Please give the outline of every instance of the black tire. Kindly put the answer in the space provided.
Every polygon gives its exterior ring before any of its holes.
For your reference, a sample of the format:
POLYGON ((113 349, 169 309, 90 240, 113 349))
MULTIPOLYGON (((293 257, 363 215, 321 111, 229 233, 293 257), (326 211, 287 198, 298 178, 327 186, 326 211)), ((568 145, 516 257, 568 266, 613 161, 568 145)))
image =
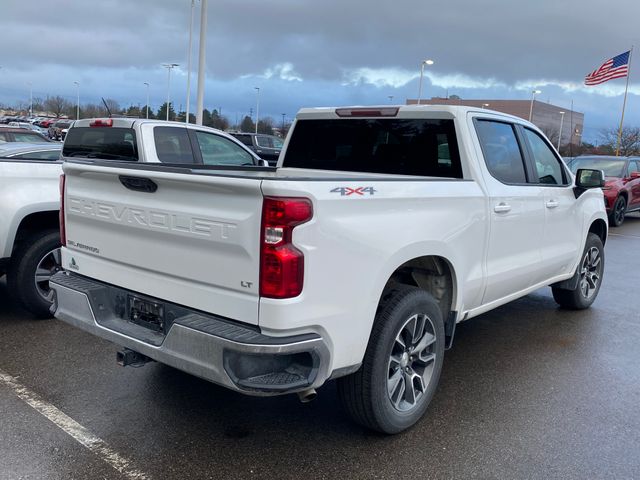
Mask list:
MULTIPOLYGON (((50 308, 53 301, 46 298, 36 284, 36 270, 40 262, 47 254, 60 248, 60 235, 58 230, 51 229, 40 232, 24 239, 16 251, 12 254, 12 258, 8 273, 7 280, 9 288, 22 307, 29 311, 38 318, 51 318, 50 308)), ((51 265, 52 272, 60 270, 51 265)), ((40 287, 48 287, 48 283, 46 283, 40 287)))
POLYGON ((627 204, 625 197, 619 196, 614 203, 614 205, 611 213, 609 216, 609 221, 610 225, 617 227, 621 226, 624 221, 626 212, 627 204))
POLYGON ((599 236, 593 233, 589 233, 587 239, 584 250, 577 268, 579 277, 578 283, 576 288, 572 290, 561 289, 552 287, 553 298, 562 307, 578 310, 590 307, 597 297, 603 279, 605 258, 603 245, 599 236), (597 267, 589 264, 596 260, 592 260, 594 252, 597 252, 597 256, 599 260, 597 267), (594 282, 594 275, 598 277, 594 282), (595 282, 595 287, 591 284, 595 282))
MULTIPOLYGON (((428 293, 418 288, 403 286, 394 290, 383 301, 378 309, 361 369, 352 374, 338 379, 337 384, 339 396, 344 409, 357 423, 376 431, 388 434, 398 433, 414 425, 424 414, 436 390, 442 367, 445 339, 442 314, 436 300, 428 293), (396 370, 391 367, 391 355, 398 345, 396 338, 401 336, 407 323, 416 314, 427 318, 430 322, 429 331, 432 331, 436 341, 431 344, 429 354, 435 354, 426 388, 415 397, 415 404, 407 411, 401 411, 395 406, 388 389, 391 372, 400 373, 406 392, 406 382, 403 369, 398 362, 396 370)), ((417 363, 412 362, 409 368, 419 368, 417 363)))

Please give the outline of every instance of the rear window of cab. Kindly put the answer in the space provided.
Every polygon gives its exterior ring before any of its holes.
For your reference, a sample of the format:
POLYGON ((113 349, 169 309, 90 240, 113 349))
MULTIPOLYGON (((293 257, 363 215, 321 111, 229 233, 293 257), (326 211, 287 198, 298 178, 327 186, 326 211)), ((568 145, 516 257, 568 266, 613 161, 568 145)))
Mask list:
POLYGON ((102 127, 75 127, 69 129, 64 144, 62 153, 64 157, 78 157, 97 158, 110 160, 138 161, 138 156, 135 131, 129 128, 102 127))

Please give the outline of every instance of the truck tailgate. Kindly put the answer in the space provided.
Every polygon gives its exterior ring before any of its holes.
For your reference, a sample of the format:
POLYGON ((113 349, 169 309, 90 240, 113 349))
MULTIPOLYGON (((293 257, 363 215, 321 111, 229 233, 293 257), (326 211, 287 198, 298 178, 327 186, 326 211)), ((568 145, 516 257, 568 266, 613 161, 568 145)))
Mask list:
POLYGON ((165 172, 155 169, 143 169, 76 163, 68 163, 63 166, 66 177, 65 212, 67 246, 63 251, 63 266, 80 274, 154 297, 251 324, 258 324, 259 248, 262 200, 261 180, 234 176, 165 172))

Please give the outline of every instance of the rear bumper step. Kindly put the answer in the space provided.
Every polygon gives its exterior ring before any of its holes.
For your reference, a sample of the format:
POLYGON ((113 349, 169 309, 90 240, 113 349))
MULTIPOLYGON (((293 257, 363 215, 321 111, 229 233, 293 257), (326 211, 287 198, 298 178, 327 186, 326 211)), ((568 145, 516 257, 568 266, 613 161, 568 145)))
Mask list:
POLYGON ((329 350, 323 339, 315 333, 278 337, 264 335, 258 329, 145 296, 68 272, 61 272, 51 277, 50 284, 55 293, 54 313, 56 317, 72 325, 152 359, 237 391, 254 395, 272 395, 296 392, 319 387, 329 376, 329 350), (157 328, 152 329, 126 319, 126 295, 133 295, 164 306, 163 320, 157 328))

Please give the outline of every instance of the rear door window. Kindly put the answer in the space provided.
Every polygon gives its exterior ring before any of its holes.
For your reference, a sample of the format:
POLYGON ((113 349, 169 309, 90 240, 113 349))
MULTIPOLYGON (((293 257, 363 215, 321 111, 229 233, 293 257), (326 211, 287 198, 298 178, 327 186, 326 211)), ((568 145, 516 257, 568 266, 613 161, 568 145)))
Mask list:
POLYGON ((179 127, 154 127, 154 139, 157 156, 162 163, 187 164, 192 164, 199 163, 195 159, 187 129, 179 127))
POLYGON ((445 119, 386 119, 299 120, 292 134, 283 164, 284 167, 344 171, 454 178, 463 178, 456 134, 453 120, 445 119))
POLYGON ((499 122, 490 120, 478 119, 475 123, 477 133, 480 143, 487 168, 492 176, 501 182, 507 184, 523 184, 527 182, 523 157, 514 129, 513 125, 509 123, 499 122))
POLYGON ((244 149, 232 141, 219 135, 201 131, 195 131, 195 135, 202 157, 204 165, 254 165, 253 157, 244 149))
POLYGON ((26 159, 47 160, 58 160, 60 157, 60 150, 54 150, 52 151, 40 151, 36 152, 24 153, 13 155, 14 158, 26 159))
POLYGON ((63 149, 63 156, 68 157, 81 157, 96 158, 112 160, 138 161, 138 156, 135 131, 129 128, 107 127, 74 127, 70 128, 65 138, 63 149))

